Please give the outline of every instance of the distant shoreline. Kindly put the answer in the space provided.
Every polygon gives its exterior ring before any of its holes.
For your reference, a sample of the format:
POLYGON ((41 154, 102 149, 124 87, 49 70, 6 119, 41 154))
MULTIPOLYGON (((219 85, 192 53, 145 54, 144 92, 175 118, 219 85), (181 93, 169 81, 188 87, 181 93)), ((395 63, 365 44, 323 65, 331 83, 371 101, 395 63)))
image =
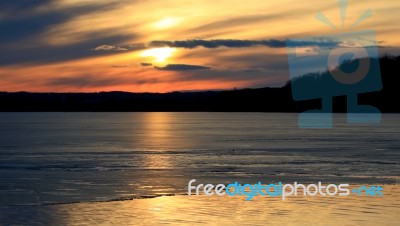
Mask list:
MULTIPOLYGON (((319 109, 321 106, 321 99, 302 101, 293 101, 290 87, 285 86, 280 88, 267 88, 220 91, 188 92, 154 93, 105 92, 93 93, 54 93, 0 92, 0 112, 283 112, 287 113, 294 112, 300 112, 313 109, 319 109)), ((359 94, 359 104, 366 104, 378 107, 384 113, 400 113, 400 106, 397 105, 396 95, 391 91, 387 92, 385 89, 382 91, 373 93, 359 94)), ((346 96, 333 97, 333 112, 347 112, 346 107, 346 96)))
MULTIPOLYGON (((278 88, 267 87, 263 88, 226 90, 218 91, 177 92, 163 93, 134 93, 117 91, 109 92, 83 93, 40 93, 18 92, 0 92, 0 112, 158 112, 275 112, 302 112, 308 110, 321 108, 321 99, 317 99, 301 101, 294 101, 292 95, 291 82, 287 82, 285 86, 278 88)), ((383 88, 379 92, 362 93, 358 95, 358 104, 376 106, 382 113, 400 113, 400 106, 398 102, 400 79, 397 75, 400 56, 396 57, 383 57, 379 59, 380 63, 383 88)), ((347 101, 346 96, 333 97, 333 112, 347 112, 347 101)), ((295 81, 318 79, 309 75, 304 75, 295 81)))

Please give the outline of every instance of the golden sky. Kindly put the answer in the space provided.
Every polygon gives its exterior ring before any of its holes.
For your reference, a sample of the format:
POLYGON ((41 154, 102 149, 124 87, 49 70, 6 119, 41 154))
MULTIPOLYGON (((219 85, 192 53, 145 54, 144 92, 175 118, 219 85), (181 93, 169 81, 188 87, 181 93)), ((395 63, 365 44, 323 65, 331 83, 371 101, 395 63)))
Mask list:
POLYGON ((400 14, 400 1, 386 0, 349 0, 343 28, 338 0, 311 0, 307 1, 293 0, 268 1, 264 0, 201 0, 42 0, 22 0, 0 3, 0 46, 3 51, 0 57, 0 91, 63 92, 94 92, 101 91, 162 92, 189 90, 213 90, 252 87, 279 86, 285 83, 289 78, 285 40, 294 38, 311 37, 320 37, 331 34, 363 30, 374 30, 377 34, 377 42, 381 53, 399 54, 400 50, 399 28, 400 14), (337 29, 331 27, 316 19, 316 15, 320 10, 337 29), (369 8, 373 15, 355 27, 351 27, 369 8))

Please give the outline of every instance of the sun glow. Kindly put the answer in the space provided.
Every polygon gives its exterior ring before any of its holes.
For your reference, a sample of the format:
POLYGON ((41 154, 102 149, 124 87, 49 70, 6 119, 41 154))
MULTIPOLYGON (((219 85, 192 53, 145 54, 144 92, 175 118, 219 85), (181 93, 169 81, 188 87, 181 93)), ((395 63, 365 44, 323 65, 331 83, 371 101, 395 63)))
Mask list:
POLYGON ((160 20, 153 24, 154 27, 158 29, 166 29, 174 26, 178 24, 179 20, 178 18, 172 17, 167 17, 160 20))
POLYGON ((141 56, 146 57, 150 57, 154 58, 156 62, 160 63, 164 63, 168 58, 172 56, 172 55, 176 50, 175 48, 163 47, 161 48, 154 48, 146 50, 143 51, 141 55, 141 56))

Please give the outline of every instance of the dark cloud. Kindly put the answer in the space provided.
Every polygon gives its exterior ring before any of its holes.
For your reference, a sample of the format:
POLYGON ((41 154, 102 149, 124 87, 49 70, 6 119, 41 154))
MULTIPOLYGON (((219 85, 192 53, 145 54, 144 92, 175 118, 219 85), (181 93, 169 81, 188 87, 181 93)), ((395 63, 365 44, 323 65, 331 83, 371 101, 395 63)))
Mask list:
POLYGON ((107 36, 103 33, 94 32, 88 35, 97 38, 94 38, 79 42, 66 45, 59 46, 37 45, 16 48, 13 46, 6 46, 2 47, 3 54, 0 54, 0 65, 8 65, 24 63, 25 64, 32 64, 49 63, 82 58, 99 55, 108 55, 121 53, 118 51, 93 51, 93 46, 98 46, 102 43, 117 43, 126 42, 134 37, 133 35, 114 35, 109 32, 110 36, 107 36))
MULTIPOLYGON (((228 39, 221 39, 209 40, 193 39, 195 40, 171 41, 167 41, 163 40, 159 41, 153 41, 149 43, 149 47, 166 47, 164 46, 179 48, 186 48, 190 49, 198 47, 211 48, 227 47, 230 48, 240 48, 256 46, 266 46, 272 48, 285 48, 287 40, 270 39, 268 40, 250 40, 228 39)), ((291 41, 291 45, 302 46, 318 45, 319 46, 329 47, 338 46, 339 42, 328 40, 318 40, 314 41, 291 41)))
POLYGON ((177 73, 170 82, 173 81, 179 82, 180 81, 194 82, 203 81, 228 82, 244 82, 249 84, 245 87, 250 87, 275 86, 280 86, 286 82, 289 77, 278 73, 268 73, 264 70, 259 70, 252 69, 248 70, 209 70, 205 71, 201 70, 186 71, 185 73, 177 73))
POLYGON ((232 48, 249 47, 256 45, 270 45, 276 47, 282 47, 286 46, 285 41, 273 40, 258 41, 254 40, 242 40, 228 39, 206 40, 197 39, 193 40, 173 41, 154 41, 150 42, 149 46, 154 47, 164 47, 164 46, 180 48, 190 48, 188 49, 199 47, 209 48, 228 47, 232 48))
POLYGON ((118 85, 124 84, 127 82, 126 79, 120 78, 99 78, 95 76, 91 75, 79 75, 81 76, 71 77, 64 77, 51 79, 44 81, 45 85, 56 86, 66 86, 66 87, 70 86, 79 88, 88 87, 100 87, 118 85))
POLYGON ((142 62, 140 65, 144 67, 152 66, 152 63, 142 62))
MULTIPOLYGON (((168 40, 158 40, 152 41, 148 43, 143 43, 131 45, 123 46, 115 46, 103 44, 91 49, 100 51, 121 50, 131 50, 133 51, 151 48, 160 47, 168 47, 179 48, 192 49, 200 47, 211 49, 222 48, 220 47, 233 48, 245 48, 257 46, 265 46, 271 48, 285 48, 289 45, 291 47, 301 47, 318 46, 322 48, 331 48, 336 47, 344 43, 339 40, 335 40, 334 38, 321 36, 322 37, 316 37, 312 40, 299 40, 285 39, 281 40, 277 39, 255 40, 227 39, 214 39, 208 40, 202 39, 180 40, 176 40, 172 41, 168 40)), ((377 46, 382 48, 385 46, 377 46)))
MULTIPOLYGON (((132 39, 135 35, 127 34, 120 35, 115 31, 108 31, 89 32, 82 34, 83 39, 72 44, 60 45, 47 45, 43 41, 46 37, 45 35, 49 29, 55 27, 82 15, 85 15, 111 9, 118 6, 115 2, 111 1, 106 3, 79 4, 79 6, 71 6, 67 8, 53 9, 51 8, 53 0, 21 0, 17 1, 0 1, 1 12, 0 25, 0 48, 3 52, 0 55, 0 65, 18 64, 22 63, 27 64, 32 64, 62 61, 72 59, 77 59, 100 54, 90 50, 107 42, 110 46, 122 43, 132 39), (46 11, 37 9, 44 7, 52 9, 46 11)), ((112 51, 108 51, 104 54, 115 54, 116 50, 123 50, 123 47, 117 47, 112 51)))
POLYGON ((179 71, 183 71, 198 70, 203 70, 212 69, 209 67, 197 65, 179 64, 169 64, 163 67, 156 67, 158 66, 154 67, 159 70, 179 71))
POLYGON ((1 18, 2 20, 6 19, 15 18, 15 16, 28 15, 30 14, 32 9, 35 9, 39 7, 47 5, 53 1, 54 0, 21 0, 17 1, 0 1, 0 7, 2 12, 1 14, 1 18))
POLYGON ((20 1, 7 1, 7 3, 1 3, 0 6, 4 14, 0 21, 0 29, 3 33, 0 37, 0 43, 4 44, 9 44, 10 42, 17 43, 23 40, 26 40, 32 42, 32 38, 33 38, 41 34, 49 28, 62 23, 79 16, 112 8, 115 4, 108 3, 104 4, 92 4, 82 5, 61 9, 55 9, 38 13, 38 8, 44 6, 52 7, 49 4, 54 1, 46 0, 22 0, 20 1))
POLYGON ((132 50, 141 50, 146 49, 146 44, 144 43, 134 43, 136 44, 132 44, 126 47, 129 49, 132 50))

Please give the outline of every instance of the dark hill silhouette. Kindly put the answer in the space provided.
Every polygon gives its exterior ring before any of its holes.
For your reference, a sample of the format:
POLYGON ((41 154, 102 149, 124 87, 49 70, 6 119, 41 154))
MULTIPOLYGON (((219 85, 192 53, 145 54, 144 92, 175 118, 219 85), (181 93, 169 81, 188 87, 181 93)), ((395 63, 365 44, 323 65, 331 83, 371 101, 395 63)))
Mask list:
MULTIPOLYGON (((291 88, 292 83, 288 82, 285 86, 278 88, 245 89, 224 91, 184 92, 174 92, 162 94, 156 93, 103 92, 95 93, 36 93, 18 92, 14 93, 6 92, 0 92, 0 111, 92 111, 205 111, 217 111, 228 112, 232 111, 245 112, 299 112, 311 109, 320 108, 321 104, 320 99, 295 102, 292 97, 291 88)), ((381 91, 372 93, 360 94, 359 99, 360 104, 369 104, 377 107, 383 112, 400 112, 400 107, 398 97, 400 88, 397 87, 400 83, 399 75, 400 57, 386 56, 379 59, 381 68, 383 87, 381 91)), ((335 112, 346 112, 346 98, 343 96, 333 97, 333 108, 335 112)), ((327 72, 304 75, 298 80, 313 79, 323 79, 327 72)), ((344 62, 350 65, 355 62, 344 62)))

